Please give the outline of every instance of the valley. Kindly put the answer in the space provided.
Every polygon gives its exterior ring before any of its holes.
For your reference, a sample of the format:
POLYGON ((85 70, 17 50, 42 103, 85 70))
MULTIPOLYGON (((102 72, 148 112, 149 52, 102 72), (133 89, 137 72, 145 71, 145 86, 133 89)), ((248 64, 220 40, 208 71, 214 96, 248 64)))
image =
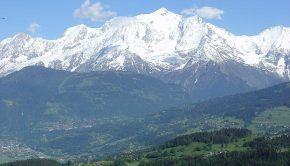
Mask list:
MULTIPOLYGON (((255 165, 259 164, 266 165, 275 165, 278 163, 281 165, 287 165, 290 161, 289 159, 290 155, 289 133, 271 137, 261 137, 251 132, 250 130, 238 128, 229 128, 208 132, 198 132, 191 134, 180 136, 166 142, 154 148, 114 155, 103 160, 94 161, 76 162, 67 161, 67 165, 80 166, 147 166, 178 165, 199 165, 203 166, 218 165, 255 165)), ((41 163, 47 166, 57 166, 62 164, 58 163, 49 160, 35 159, 33 160, 26 160, 10 163, 15 165, 20 164, 24 165, 30 163, 30 166, 38 165, 41 163)), ((8 166, 4 164, 3 166, 8 166)))
MULTIPOLYGON (((288 82, 257 91, 218 98, 192 104, 186 103, 191 96, 175 85, 158 82, 153 78, 149 78, 139 75, 124 72, 116 73, 71 73, 63 71, 57 71, 40 67, 30 67, 0 79, 0 87, 5 93, 0 94, 2 113, 2 126, 1 135, 12 139, 16 139, 27 146, 52 158, 64 160, 82 160, 88 158, 101 159, 116 153, 131 152, 157 146, 168 140, 180 135, 196 132, 219 130, 225 128, 249 128, 256 134, 266 135, 264 134, 277 135, 289 131, 290 127, 288 121, 290 117, 289 109, 290 87, 288 82), (18 119, 17 123, 8 120, 7 116, 18 119), (140 105, 125 105, 134 100, 140 105), (109 97, 105 96, 116 92, 120 94, 109 97), (121 116, 118 110, 122 107, 123 112, 121 116), (41 81, 42 77, 51 81, 41 81), (144 109, 140 115, 140 106, 144 109), (33 118, 35 113, 39 118, 33 118), (139 84, 141 78, 143 85, 139 84), (42 93, 42 98, 37 94, 42 93), (21 98, 24 94, 26 98, 21 98), (32 106, 30 101, 34 101, 32 106), (107 112, 103 109, 107 107, 107 112), (75 101, 79 104, 74 105, 75 101)), ((29 158, 30 152, 22 158, 29 158)))

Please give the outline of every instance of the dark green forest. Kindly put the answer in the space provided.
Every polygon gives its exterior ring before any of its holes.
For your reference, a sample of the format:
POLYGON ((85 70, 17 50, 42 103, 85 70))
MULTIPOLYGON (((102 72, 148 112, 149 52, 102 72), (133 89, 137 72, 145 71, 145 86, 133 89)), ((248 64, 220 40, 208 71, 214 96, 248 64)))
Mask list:
POLYGON ((70 163, 64 164, 58 162, 53 160, 45 159, 28 159, 30 160, 17 161, 5 164, 0 164, 0 166, 68 166, 72 165, 70 163))
POLYGON ((179 146, 188 145, 193 142, 199 142, 215 144, 223 144, 235 141, 239 138, 242 138, 247 136, 251 134, 251 131, 250 131, 246 129, 233 129, 229 128, 231 129, 223 129, 218 131, 208 132, 203 132, 195 133, 188 135, 181 136, 174 139, 165 143, 165 144, 160 147, 163 148, 169 148, 179 146))
POLYGON ((286 166, 290 164, 290 136, 286 134, 273 137, 260 137, 253 135, 248 129, 241 129, 229 128, 211 132, 202 132, 181 136, 167 142, 163 145, 150 151, 139 152, 120 155, 116 160, 111 163, 107 163, 107 165, 115 166, 119 165, 154 166, 219 166, 224 165, 251 166, 253 165, 286 166))

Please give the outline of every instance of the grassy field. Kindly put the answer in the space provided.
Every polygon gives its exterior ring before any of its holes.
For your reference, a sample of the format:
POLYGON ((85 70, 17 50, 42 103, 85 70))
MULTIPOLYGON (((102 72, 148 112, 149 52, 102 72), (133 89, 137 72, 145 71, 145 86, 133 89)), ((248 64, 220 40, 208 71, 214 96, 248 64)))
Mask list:
MULTIPOLYGON (((252 134, 244 138, 241 138, 236 141, 226 144, 208 144, 199 142, 195 142, 188 145, 162 149, 163 148, 159 148, 151 151, 138 154, 127 154, 121 157, 126 159, 125 165, 128 166, 137 166, 141 163, 140 162, 152 160, 156 159, 175 158, 177 159, 182 158, 188 156, 192 157, 201 156, 209 156, 223 152, 241 151, 245 151, 249 148, 244 146, 244 144, 253 140, 258 137, 256 135, 252 134)), ((108 166, 114 163, 112 162, 114 161, 107 160, 109 161, 101 161, 88 164, 77 164, 74 166, 108 166)))
POLYGON ((249 129, 256 133, 265 133, 270 132, 270 133, 282 131, 285 129, 288 129, 290 126, 290 108, 286 107, 278 107, 270 109, 269 109, 265 111, 260 114, 253 120, 251 126, 250 124, 249 129))

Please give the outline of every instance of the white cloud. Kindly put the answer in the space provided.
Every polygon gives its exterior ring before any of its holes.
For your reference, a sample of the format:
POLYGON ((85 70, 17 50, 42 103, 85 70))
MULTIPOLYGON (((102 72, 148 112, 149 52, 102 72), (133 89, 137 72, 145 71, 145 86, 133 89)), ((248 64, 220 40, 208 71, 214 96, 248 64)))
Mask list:
POLYGON ((38 32, 37 31, 40 27, 40 25, 36 23, 33 23, 29 25, 28 30, 29 32, 34 34, 34 33, 38 32))
POLYGON ((117 14, 116 12, 109 10, 109 7, 105 6, 99 2, 91 3, 91 1, 89 0, 85 0, 85 1, 81 6, 81 7, 75 10, 74 13, 74 17, 81 19, 89 19, 92 21, 99 21, 116 16, 117 14))
POLYGON ((214 7, 210 7, 206 6, 205 7, 197 8, 193 8, 182 10, 181 13, 185 15, 198 15, 203 18, 208 19, 222 19, 222 15, 224 14, 224 11, 220 9, 214 7))

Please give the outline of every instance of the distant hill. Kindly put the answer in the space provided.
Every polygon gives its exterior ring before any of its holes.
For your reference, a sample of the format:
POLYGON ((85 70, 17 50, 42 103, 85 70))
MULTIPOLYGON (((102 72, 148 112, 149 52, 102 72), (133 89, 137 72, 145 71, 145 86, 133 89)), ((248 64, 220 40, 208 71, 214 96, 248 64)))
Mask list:
POLYGON ((77 121, 103 119, 109 118, 117 116, 124 117, 132 117, 139 118, 169 107, 186 104, 190 98, 182 89, 177 86, 163 83, 157 79, 127 72, 101 72, 79 73, 73 73, 49 69, 42 67, 28 67, 4 78, 0 79, 0 119, 2 130, 20 128, 25 130, 40 127, 49 127, 53 129, 51 126, 39 126, 48 123, 59 123, 73 120, 77 121))
POLYGON ((159 123, 160 126, 166 126, 163 130, 170 130, 167 125, 168 125, 172 128, 178 127, 173 124, 179 124, 178 130, 185 131, 191 128, 197 128, 197 131, 216 129, 224 127, 236 126, 237 127, 249 127, 257 132, 267 132, 276 133, 285 130, 289 130, 290 126, 290 83, 283 83, 278 85, 268 88, 252 92, 230 96, 213 99, 191 105, 187 107, 171 109, 156 114, 154 120, 150 119, 150 123, 159 123))
POLYGON ((226 97, 214 99, 199 103, 194 105, 190 110, 191 112, 198 113, 205 113, 221 115, 226 116, 234 116, 238 118, 242 119, 247 122, 249 122, 258 115, 267 109, 284 106, 289 108, 290 104, 290 83, 284 83, 268 88, 248 93, 242 94, 226 97))

